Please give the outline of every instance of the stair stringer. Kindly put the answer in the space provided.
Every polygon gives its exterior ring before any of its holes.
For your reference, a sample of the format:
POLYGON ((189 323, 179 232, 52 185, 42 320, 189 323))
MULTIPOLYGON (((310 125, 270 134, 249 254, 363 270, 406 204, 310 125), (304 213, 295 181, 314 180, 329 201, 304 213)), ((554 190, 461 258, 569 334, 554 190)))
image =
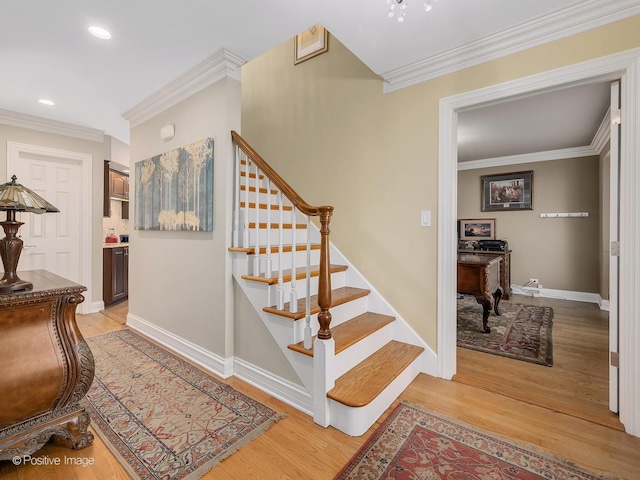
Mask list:
MULTIPOLYGON (((369 311, 389 315, 395 317, 393 324, 393 339, 410 344, 423 347, 425 352, 419 357, 418 373, 424 373, 437 377, 437 355, 431 348, 417 333, 399 313, 332 242, 330 242, 330 252, 331 264, 347 265, 345 284, 352 287, 368 289, 370 293, 367 297, 369 311)), ((309 234, 312 242, 319 241, 320 235, 319 228, 311 222, 309 234)))
MULTIPOLYGON (((312 399, 313 391, 313 358, 297 354, 287 347, 293 342, 294 328, 294 320, 262 311, 271 296, 268 290, 276 287, 270 286, 241 278, 241 273, 234 268, 233 276, 270 333, 282 352, 293 368, 302 383, 302 385, 312 399)), ((233 253, 235 267, 245 262, 246 255, 239 253, 233 253)))

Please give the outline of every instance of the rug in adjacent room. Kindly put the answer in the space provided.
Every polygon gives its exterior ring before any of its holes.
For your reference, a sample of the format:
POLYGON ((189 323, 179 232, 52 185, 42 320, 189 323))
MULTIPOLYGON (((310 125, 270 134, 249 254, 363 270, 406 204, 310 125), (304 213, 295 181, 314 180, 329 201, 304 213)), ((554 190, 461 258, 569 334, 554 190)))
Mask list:
POLYGON ((125 329, 86 339, 95 357, 96 377, 83 403, 91 417, 91 424, 120 462, 133 478, 148 479, 182 480, 199 478, 219 462, 265 431, 275 422, 284 416, 211 376, 130 330, 125 329))
POLYGON ((489 318, 490 333, 482 333, 482 307, 469 295, 457 300, 457 346, 547 366, 553 366, 552 331, 553 308, 547 307, 526 305, 510 302, 501 302, 498 307, 502 315, 498 316, 491 312, 489 318))
POLYGON ((533 480, 538 479, 570 480, 612 479, 610 475, 600 476, 558 458, 553 454, 540 451, 534 447, 528 447, 474 428, 457 420, 437 414, 417 405, 400 403, 391 413, 337 476, 333 480, 409 480, 454 479, 480 480, 495 479, 533 480))

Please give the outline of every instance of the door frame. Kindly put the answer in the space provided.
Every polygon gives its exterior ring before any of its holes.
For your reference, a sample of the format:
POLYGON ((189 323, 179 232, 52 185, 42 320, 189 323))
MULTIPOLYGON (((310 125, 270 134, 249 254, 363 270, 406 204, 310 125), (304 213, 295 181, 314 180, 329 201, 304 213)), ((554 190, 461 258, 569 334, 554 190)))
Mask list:
POLYGON ((638 48, 500 84, 440 99, 439 118, 438 257, 437 276, 438 376, 451 379, 456 372, 456 277, 457 237, 457 116, 459 112, 490 102, 494 102, 517 95, 524 95, 573 83, 622 79, 622 107, 623 111, 620 177, 620 240, 621 244, 619 298, 620 338, 620 420, 628 434, 640 436, 640 400, 635 394, 640 388, 640 302, 635 293, 640 286, 640 216, 640 194, 635 193, 635 185, 640 184, 640 144, 637 140, 640 135, 640 48, 638 48))
POLYGON ((86 296, 87 300, 78 306, 78 313, 91 313, 92 293, 91 271, 92 237, 91 233, 92 217, 91 207, 92 203, 92 177, 93 155, 85 153, 64 150, 48 147, 8 141, 7 146, 7 178, 12 174, 22 154, 28 154, 48 157, 72 162, 80 166, 81 171, 80 194, 81 199, 80 212, 81 219, 80 236, 80 283, 87 288, 86 296))

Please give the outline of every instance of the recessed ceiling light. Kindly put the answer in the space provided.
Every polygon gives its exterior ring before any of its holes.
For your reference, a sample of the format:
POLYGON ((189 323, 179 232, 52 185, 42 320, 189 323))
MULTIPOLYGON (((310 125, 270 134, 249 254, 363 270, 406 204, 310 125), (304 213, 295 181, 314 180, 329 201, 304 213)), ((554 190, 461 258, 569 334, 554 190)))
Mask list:
POLYGON ((39 99, 38 102, 45 105, 49 106, 53 106, 56 104, 52 101, 47 99, 39 99))
POLYGON ((111 33, 105 29, 101 27, 97 26, 89 26, 88 31, 94 36, 101 39, 110 39, 111 37, 111 33))

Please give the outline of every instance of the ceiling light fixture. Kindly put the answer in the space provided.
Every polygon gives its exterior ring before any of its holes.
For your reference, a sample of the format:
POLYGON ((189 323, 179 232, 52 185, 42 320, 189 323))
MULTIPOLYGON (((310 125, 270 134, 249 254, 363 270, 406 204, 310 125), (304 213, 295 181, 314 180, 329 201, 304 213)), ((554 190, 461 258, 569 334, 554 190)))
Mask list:
POLYGON ((97 26, 90 26, 88 29, 89 33, 98 38, 107 40, 111 38, 112 37, 111 33, 107 30, 101 27, 97 26))
MULTIPOLYGON (((396 18, 398 22, 404 22, 404 18, 406 14, 407 5, 410 0, 387 0, 387 4, 389 5, 389 12, 388 14, 389 18, 397 17, 396 18)), ((429 12, 433 8, 433 4, 437 2, 437 0, 424 0, 423 5, 425 11, 429 12)))
POLYGON ((39 99, 38 102, 44 105, 50 106, 54 106, 55 104, 56 103, 52 101, 47 99, 39 99))

